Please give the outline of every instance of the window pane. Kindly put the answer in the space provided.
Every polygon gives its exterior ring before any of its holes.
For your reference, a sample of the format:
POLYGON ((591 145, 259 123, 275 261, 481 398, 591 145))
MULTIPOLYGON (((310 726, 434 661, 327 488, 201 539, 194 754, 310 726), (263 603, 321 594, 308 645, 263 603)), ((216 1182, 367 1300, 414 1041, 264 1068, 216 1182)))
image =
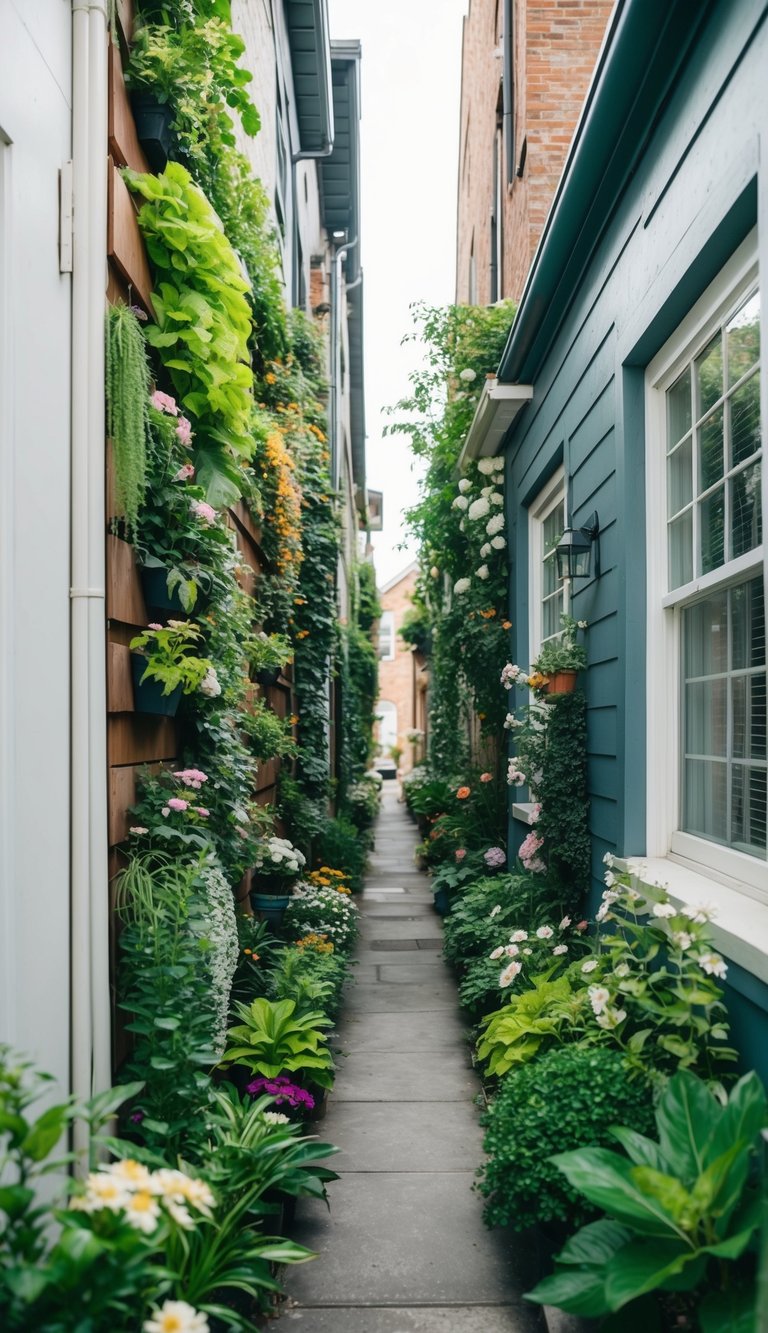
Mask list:
POLYGON ((564 512, 564 502, 561 502, 544 520, 542 525, 543 535, 543 550, 545 555, 556 547, 563 533, 565 527, 564 512))
POLYGON ((699 429, 699 491, 702 492, 722 478, 724 471, 723 446, 723 410, 721 406, 699 429))
POLYGON ((551 555, 543 561, 543 585, 542 596, 547 597, 560 590, 560 585, 557 573, 557 566, 554 557, 551 555))
POLYGON ((685 831, 724 843, 727 838, 727 767, 724 762, 701 760, 685 760, 684 772, 683 827, 685 831))
POLYGON ((729 482, 731 493, 731 558, 734 558, 760 545, 762 539, 761 506, 761 466, 759 462, 745 469, 729 482))
POLYGON ((723 386, 722 339, 719 332, 696 359, 696 414, 697 420, 705 415, 722 395, 723 386))
POLYGON ((563 607, 563 596, 561 592, 543 602, 542 611, 542 639, 547 639, 561 632, 561 627, 560 619, 563 607))
POLYGON ((733 753, 735 758, 766 759, 766 681, 765 674, 751 676, 737 676, 732 681, 733 753))
POLYGON ((678 519, 669 524, 669 552, 670 586, 673 590, 693 580, 693 556, 692 552, 693 542, 692 511, 688 510, 678 519))
POLYGON ((724 487, 720 488, 700 503, 699 508, 701 565, 701 571, 705 573, 722 565, 724 560, 724 487))
POLYGON ((758 291, 743 305, 727 326, 726 333, 728 352, 728 383, 732 385, 741 377, 758 361, 760 346, 760 295, 758 291))
POLYGON ((757 452, 761 448, 760 421, 759 377, 756 373, 729 397, 731 444, 731 466, 735 466, 757 452))
POLYGON ((736 670, 764 665, 766 660, 765 647, 765 626, 763 582, 760 577, 731 589, 732 645, 732 668, 736 670))
POLYGON ((691 370, 689 366, 667 392, 667 447, 671 449, 690 429, 692 423, 691 412, 691 370))
POLYGON ((767 785, 765 768, 755 768, 736 765, 733 774, 731 803, 732 839, 735 846, 748 854, 766 858, 766 825, 767 785))
POLYGON ((687 754, 700 756, 709 755, 725 758, 727 754, 727 729, 726 680, 722 678, 712 681, 693 682, 686 687, 685 749, 687 754))
POLYGON ((692 476, 692 440, 690 435, 687 440, 680 444, 670 456, 668 460, 668 513, 670 517, 676 513, 691 501, 693 495, 692 476))
POLYGON ((727 594, 723 591, 687 608, 684 614, 684 643, 686 679, 717 674, 727 670, 728 661, 727 594))

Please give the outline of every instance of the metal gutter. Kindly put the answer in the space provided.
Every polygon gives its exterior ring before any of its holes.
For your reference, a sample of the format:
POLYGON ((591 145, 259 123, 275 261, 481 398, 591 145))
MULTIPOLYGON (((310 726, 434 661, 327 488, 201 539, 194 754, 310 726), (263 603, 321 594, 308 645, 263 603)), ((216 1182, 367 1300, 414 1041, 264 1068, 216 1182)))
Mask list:
POLYGON ((296 102, 301 148, 292 158, 293 162, 329 157, 333 150, 335 128, 332 81, 330 31, 327 0, 287 0, 286 15, 294 72, 294 84, 311 76, 300 67, 312 53, 315 58, 312 73, 318 88, 309 92, 296 89, 296 102), (308 28, 291 21, 310 7, 313 12, 314 52, 310 53, 306 48, 308 28), (317 102, 316 112, 319 123, 319 130, 307 124, 309 117, 306 102, 311 99, 317 102))
POLYGON ((586 100, 497 374, 504 383, 532 382, 567 313, 573 294, 647 145, 677 75, 714 0, 693 6, 685 0, 617 0, 586 100))
POLYGON ((461 472, 468 461, 475 459, 493 456, 501 450, 504 437, 512 423, 533 395, 533 385, 501 384, 497 378, 490 377, 485 380, 478 404, 457 464, 457 472, 461 472))

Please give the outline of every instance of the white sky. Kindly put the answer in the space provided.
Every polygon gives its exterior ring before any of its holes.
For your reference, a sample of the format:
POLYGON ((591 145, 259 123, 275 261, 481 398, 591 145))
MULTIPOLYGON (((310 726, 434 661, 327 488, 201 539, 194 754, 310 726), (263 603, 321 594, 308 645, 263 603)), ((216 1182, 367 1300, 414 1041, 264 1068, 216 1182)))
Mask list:
POLYGON ((412 329, 409 304, 419 299, 436 306, 453 302, 455 291, 455 238, 462 20, 468 0, 330 0, 331 38, 359 38, 362 43, 361 91, 362 99, 361 138, 362 198, 361 256, 365 277, 365 378, 368 485, 384 492, 384 531, 373 538, 378 583, 385 583, 411 561, 414 551, 394 549, 403 537, 401 514, 418 496, 406 437, 382 437, 384 407, 393 404, 408 391, 408 372, 417 364, 418 354, 414 346, 400 347, 401 337, 412 329))

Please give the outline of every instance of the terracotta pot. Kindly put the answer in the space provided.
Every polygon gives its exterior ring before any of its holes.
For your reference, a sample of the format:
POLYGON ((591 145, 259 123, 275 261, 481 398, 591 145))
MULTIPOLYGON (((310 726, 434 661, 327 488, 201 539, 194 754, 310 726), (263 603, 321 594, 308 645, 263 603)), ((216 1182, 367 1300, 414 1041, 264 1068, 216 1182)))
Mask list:
POLYGON ((545 694, 567 694, 575 691, 578 673, 574 670, 561 670, 550 674, 544 687, 545 694))

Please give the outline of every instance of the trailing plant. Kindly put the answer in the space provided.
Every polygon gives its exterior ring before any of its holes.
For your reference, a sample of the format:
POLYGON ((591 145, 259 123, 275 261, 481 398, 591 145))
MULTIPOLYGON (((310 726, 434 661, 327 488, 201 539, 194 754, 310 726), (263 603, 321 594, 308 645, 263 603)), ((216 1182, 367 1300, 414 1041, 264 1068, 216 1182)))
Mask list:
POLYGON ((571 616, 564 614, 560 617, 562 629, 557 635, 544 641, 532 668, 532 674, 548 676, 565 670, 580 671, 587 668, 587 655, 585 646, 577 641, 577 630, 587 630, 587 621, 576 622, 571 616))
POLYGON ((378 697, 378 657, 369 634, 354 623, 340 629, 338 668, 341 683, 340 700, 341 730, 340 794, 342 801, 349 804, 351 817, 354 803, 349 794, 367 769, 373 753, 373 731, 376 701, 378 697))
POLYGON ((144 336, 156 348, 184 408, 191 414, 195 424, 195 462, 198 479, 211 503, 220 507, 237 499, 243 488, 240 466, 252 456, 253 378, 249 361, 250 310, 245 296, 247 285, 236 256, 207 200, 181 165, 170 162, 161 176, 143 175, 124 168, 124 177, 130 189, 146 200, 137 215, 157 281, 152 297, 156 322, 148 325, 144 336))
POLYGON ((682 1293, 692 1293, 700 1333, 718 1333, 726 1327, 736 1333, 751 1333, 755 1326, 755 1244, 761 1217, 759 1193, 751 1184, 760 1134, 766 1122, 766 1099, 760 1080, 754 1072, 741 1079, 723 1105, 694 1074, 683 1070, 671 1078, 662 1091, 656 1111, 656 1141, 625 1124, 612 1130, 624 1154, 596 1146, 556 1154, 551 1160, 568 1182, 593 1207, 607 1215, 574 1235, 558 1256, 555 1274, 541 1282, 527 1298, 593 1318, 621 1310, 627 1312, 605 1327, 622 1328, 633 1315, 648 1329, 660 1329, 659 1306, 651 1294, 670 1293, 662 1298, 671 1313, 682 1293))
POLYGON ((485 1129, 484 1149, 488 1159, 479 1171, 478 1191, 487 1199, 484 1216, 489 1226, 508 1226, 518 1232, 537 1224, 566 1223, 579 1226, 596 1215, 553 1163, 551 1153, 594 1145, 606 1146, 613 1142, 612 1127, 618 1120, 643 1134, 653 1126, 652 1090, 648 1082, 631 1071, 618 1051, 575 1044, 549 1053, 505 1076, 482 1122, 485 1129))
POLYGON ((287 999, 273 1002, 264 998, 257 998, 249 1005, 235 1004, 235 1015, 240 1021, 229 1029, 229 1043, 220 1063, 223 1068, 234 1064, 241 1065, 267 1078, 273 1078, 283 1072, 296 1073, 322 1087, 331 1088, 334 1077, 333 1057, 327 1047, 327 1037, 322 1030, 330 1026, 330 1020, 319 1010, 298 1012, 295 1000, 287 999))
POLYGON ((112 442, 115 485, 115 512, 124 516, 127 532, 135 533, 139 511, 144 501, 147 466, 148 403, 150 383, 150 372, 143 333, 136 308, 123 304, 108 306, 106 330, 106 361, 105 374, 107 405, 107 431, 112 442))
POLYGON ((266 761, 274 757, 293 757, 296 752, 296 745, 293 739, 290 719, 282 719, 271 709, 263 699, 254 699, 241 720, 241 727, 249 742, 252 752, 257 759, 266 761))
POLYGON ((375 566, 371 560, 362 560, 356 565, 357 583, 357 597, 356 616, 359 627, 364 633, 369 633, 381 614, 381 605, 376 584, 375 566))

